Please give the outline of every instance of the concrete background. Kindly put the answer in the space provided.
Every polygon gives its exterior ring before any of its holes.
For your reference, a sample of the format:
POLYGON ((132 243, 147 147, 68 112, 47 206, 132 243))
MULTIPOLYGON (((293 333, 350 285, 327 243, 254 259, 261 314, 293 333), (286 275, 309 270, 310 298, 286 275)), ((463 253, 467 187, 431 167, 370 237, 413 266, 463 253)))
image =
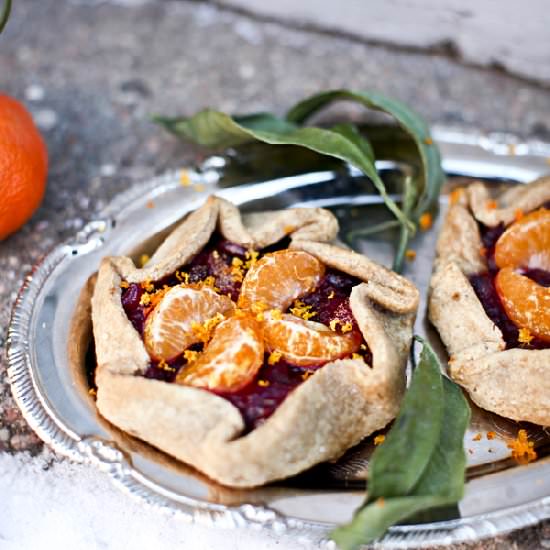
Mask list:
POLYGON ((258 15, 272 17, 294 25, 310 26, 338 33, 348 34, 365 41, 424 50, 446 52, 465 62, 483 66, 499 66, 517 75, 550 85, 550 12, 547 0, 530 0, 523 2, 512 0, 387 0, 342 0, 338 1, 316 0, 279 0, 275 1, 255 0, 218 0, 219 4, 230 6, 258 15))
MULTIPOLYGON (((199 151, 175 141, 149 121, 151 113, 188 114, 208 105, 229 111, 271 110, 279 113, 305 95, 330 87, 376 89, 405 101, 432 122, 512 132, 522 136, 550 140, 550 93, 547 88, 499 71, 470 66, 450 56, 370 43, 346 35, 301 28, 294 23, 267 21, 261 13, 248 16, 207 3, 178 0, 18 0, 5 33, 0 36, 0 90, 23 100, 32 112, 48 143, 50 162, 48 187, 42 206, 24 228, 0 244, 0 475, 14 482, 12 493, 7 484, 0 488, 0 549, 20 548, 16 531, 33 528, 26 511, 39 493, 51 507, 51 518, 67 518, 55 528, 66 534, 92 529, 106 514, 96 516, 68 514, 61 488, 91 473, 47 452, 22 418, 10 394, 6 376, 5 342, 10 310, 23 277, 43 254, 70 236, 95 216, 111 197, 144 178, 200 159, 199 151), (54 474, 41 476, 51 463, 54 474)), ((481 543, 476 548, 539 548, 550 545, 550 521, 533 528, 481 543)), ((223 537, 214 536, 208 543, 180 524, 186 543, 197 542, 196 548, 223 548, 223 537)), ((59 531, 43 532, 44 549, 56 544, 59 531)), ((102 473, 85 490, 103 486, 102 473)), ((159 520, 152 511, 149 517, 151 530, 159 520)), ((256 547, 265 547, 263 536, 257 535, 256 547)), ((98 542, 109 548, 109 537, 98 542)), ((144 523, 144 514, 134 521, 144 523)))

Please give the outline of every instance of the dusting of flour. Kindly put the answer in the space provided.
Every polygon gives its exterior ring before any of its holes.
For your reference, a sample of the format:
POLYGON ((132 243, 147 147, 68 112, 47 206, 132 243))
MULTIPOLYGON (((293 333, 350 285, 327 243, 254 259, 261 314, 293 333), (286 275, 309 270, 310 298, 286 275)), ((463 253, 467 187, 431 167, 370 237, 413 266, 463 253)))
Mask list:
POLYGON ((23 453, 14 455, 0 453, 0 550, 42 550, 70 548, 80 550, 116 549, 149 550, 156 548, 200 550, 289 550, 308 548, 296 540, 264 531, 232 530, 188 524, 179 513, 164 511, 128 496, 111 483, 107 475, 90 466, 74 464, 58 458, 51 452, 45 451, 35 458, 23 453))

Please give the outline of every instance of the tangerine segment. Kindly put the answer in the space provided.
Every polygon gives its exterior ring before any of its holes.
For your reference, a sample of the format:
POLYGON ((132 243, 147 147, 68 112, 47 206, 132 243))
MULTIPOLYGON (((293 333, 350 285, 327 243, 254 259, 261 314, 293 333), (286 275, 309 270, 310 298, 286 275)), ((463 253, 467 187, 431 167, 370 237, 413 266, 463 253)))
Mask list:
POLYGON ((229 297, 218 294, 210 288, 194 289, 181 286, 175 286, 166 292, 146 320, 144 328, 144 340, 146 349, 152 358, 159 360, 170 360, 180 354, 191 345, 202 340, 202 334, 193 328, 196 323, 202 324, 219 313, 224 314, 232 310, 235 306, 229 297))
POLYGON ((239 390, 253 379, 263 363, 264 355, 264 348, 261 323, 252 317, 246 316, 229 318, 216 327, 213 337, 203 353, 199 356, 197 360, 181 370, 176 377, 176 383, 226 392, 234 392, 239 390))
POLYGON ((527 277, 515 272, 510 266, 500 270, 495 279, 495 286, 507 315, 518 327, 528 329, 531 334, 543 340, 550 342, 550 287, 544 287, 527 277))
POLYGON ((542 208, 528 214, 510 226, 497 241, 495 249, 495 262, 499 268, 510 267, 526 267, 550 270, 550 210, 542 208))
POLYGON ((316 366, 352 354, 358 350, 362 340, 359 334, 355 331, 344 334, 337 333, 320 323, 301 319, 285 313, 281 319, 267 318, 264 322, 264 336, 266 347, 269 352, 279 352, 284 360, 298 366, 316 366))
POLYGON ((244 278, 238 303, 239 307, 244 309, 249 308, 256 304, 261 304, 268 308, 276 308, 285 311, 294 300, 315 289, 318 285, 325 271, 324 265, 313 256, 305 252, 296 250, 284 250, 267 254, 251 267, 244 278))

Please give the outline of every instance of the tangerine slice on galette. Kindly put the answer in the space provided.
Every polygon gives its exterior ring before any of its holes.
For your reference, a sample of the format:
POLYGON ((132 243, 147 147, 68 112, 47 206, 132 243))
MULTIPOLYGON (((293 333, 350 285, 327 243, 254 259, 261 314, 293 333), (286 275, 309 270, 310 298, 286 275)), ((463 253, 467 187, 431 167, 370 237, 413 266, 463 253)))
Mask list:
POLYGON ((405 368, 418 301, 418 291, 409 281, 361 255, 333 244, 339 227, 333 214, 321 209, 295 209, 262 213, 259 226, 257 214, 243 217, 232 203, 211 196, 201 208, 188 215, 157 249, 143 268, 137 268, 127 256, 103 259, 92 301, 92 313, 97 360, 96 376, 98 412, 116 426, 191 465, 225 485, 254 486, 296 474, 321 461, 335 459, 366 436, 388 424, 396 415, 405 386, 405 368))

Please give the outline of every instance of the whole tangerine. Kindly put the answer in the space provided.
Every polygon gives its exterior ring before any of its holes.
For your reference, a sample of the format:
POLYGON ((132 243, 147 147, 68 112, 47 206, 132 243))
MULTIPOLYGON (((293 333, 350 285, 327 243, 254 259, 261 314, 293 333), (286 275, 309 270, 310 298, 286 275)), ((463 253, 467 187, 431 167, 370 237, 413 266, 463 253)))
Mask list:
POLYGON ((0 202, 0 240, 4 239, 23 225, 32 215, 39 205, 45 192, 48 162, 46 145, 31 116, 24 106, 12 97, 0 93, 0 194, 2 198, 0 202))

